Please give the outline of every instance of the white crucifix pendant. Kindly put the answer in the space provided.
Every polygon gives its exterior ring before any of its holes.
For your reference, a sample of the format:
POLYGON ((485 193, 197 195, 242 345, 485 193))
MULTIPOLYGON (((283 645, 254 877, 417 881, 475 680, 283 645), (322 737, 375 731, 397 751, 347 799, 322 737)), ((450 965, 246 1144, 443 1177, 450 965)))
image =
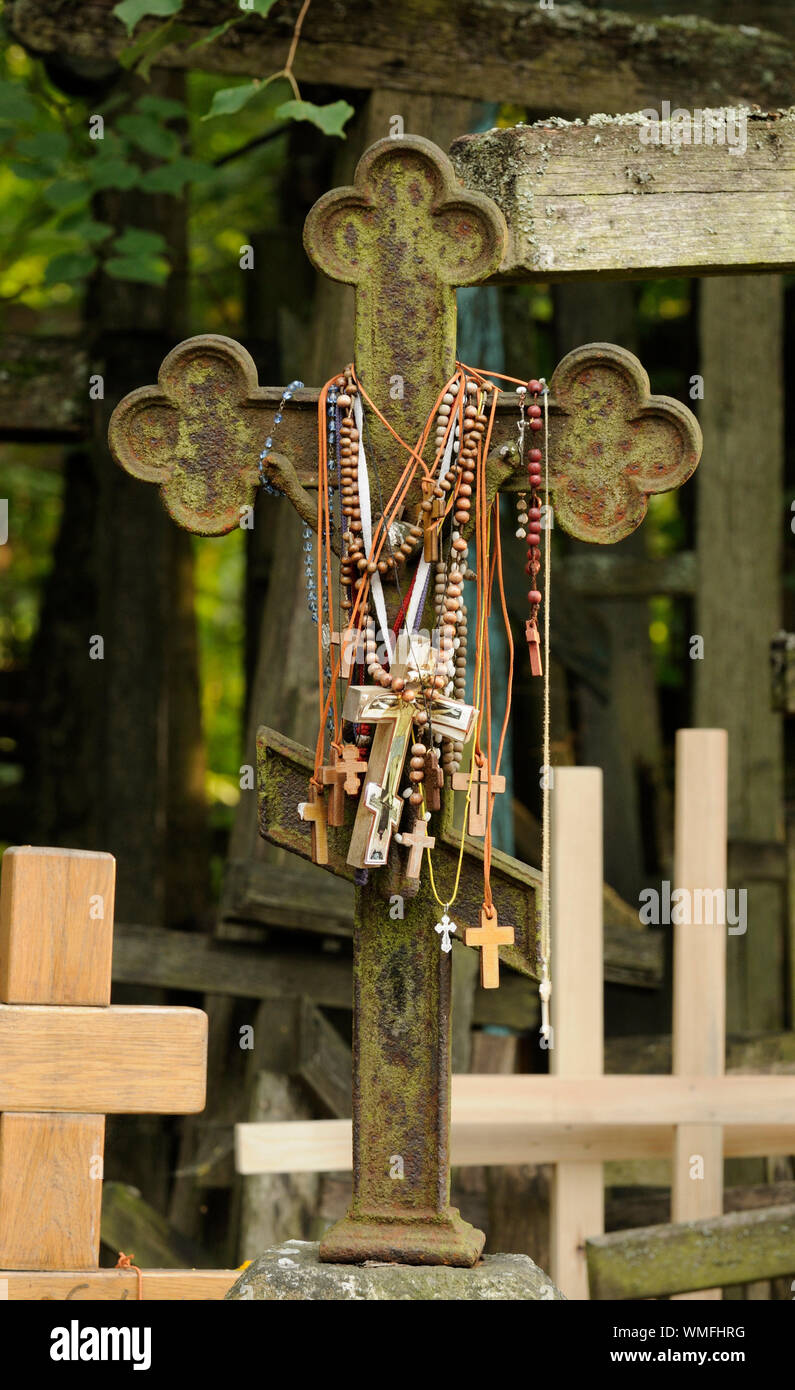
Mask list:
POLYGON ((450 918, 447 911, 448 903, 441 919, 435 926, 435 930, 441 937, 441 950, 446 953, 450 952, 452 948, 451 934, 456 932, 457 928, 456 924, 450 918))

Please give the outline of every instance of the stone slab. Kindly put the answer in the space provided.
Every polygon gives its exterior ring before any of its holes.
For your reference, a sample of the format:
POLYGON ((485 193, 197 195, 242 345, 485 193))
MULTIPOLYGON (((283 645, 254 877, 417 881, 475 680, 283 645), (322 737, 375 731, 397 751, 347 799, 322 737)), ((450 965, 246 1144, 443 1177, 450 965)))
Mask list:
POLYGON ((249 1265, 226 1295, 227 1300, 270 1301, 389 1301, 422 1300, 490 1301, 499 1300, 564 1300, 564 1296, 541 1269, 525 1254, 487 1254, 474 1269, 370 1263, 360 1265, 320 1263, 318 1256, 319 1243, 288 1239, 284 1244, 266 1251, 249 1265))

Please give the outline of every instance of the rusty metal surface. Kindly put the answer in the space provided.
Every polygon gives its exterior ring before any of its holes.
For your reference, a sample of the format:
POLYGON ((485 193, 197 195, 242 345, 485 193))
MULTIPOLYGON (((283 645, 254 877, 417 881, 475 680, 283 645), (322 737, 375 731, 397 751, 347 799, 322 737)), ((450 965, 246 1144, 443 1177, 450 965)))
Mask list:
MULTIPOLYGON (((257 733, 259 831, 266 840, 311 861, 311 826, 299 818, 297 806, 306 796, 306 785, 315 765, 312 750, 263 725, 257 733)), ((492 886, 500 917, 515 926, 515 945, 500 947, 500 961, 520 973, 538 979, 536 950, 537 897, 542 881, 540 872, 496 848, 492 852, 492 886)), ((458 925, 457 936, 462 940, 464 927, 479 925, 483 893, 483 842, 467 836, 458 894, 453 915, 458 925)), ((454 882, 458 863, 462 799, 446 793, 434 856, 435 873, 440 894, 454 882)), ((347 799, 345 826, 327 828, 328 864, 321 866, 336 876, 352 881, 355 873, 345 858, 357 801, 347 799)), ((374 871, 370 879, 379 910, 386 918, 389 898, 401 889, 397 873, 374 871)), ((425 907, 426 917, 439 915, 426 886, 418 888, 412 900, 425 907)), ((397 870, 399 850, 394 845, 391 867, 397 870)))
POLYGON ((644 520, 650 495, 671 490, 683 484, 695 470, 701 454, 702 438, 698 423, 690 410, 674 398, 651 395, 647 373, 636 357, 621 347, 595 343, 571 351, 556 367, 550 385, 556 408, 551 422, 550 485, 553 492, 556 524, 578 539, 603 544, 615 542, 629 534, 644 520))
MULTIPOLYGON (((108 435, 111 452, 118 463, 137 479, 158 484, 164 505, 177 524, 193 533, 208 536, 224 535, 239 525, 243 509, 254 504, 258 483, 258 459, 282 393, 280 389, 259 387, 255 363, 242 345, 221 335, 202 335, 183 341, 169 353, 161 365, 157 386, 144 386, 128 394, 112 413, 108 435)), ((305 483, 316 480, 317 392, 303 390, 284 408, 288 417, 279 432, 273 457, 279 483, 300 515, 310 521, 316 514, 316 499, 305 490, 305 483)))
MULTIPOLYGON (((356 286, 355 349, 357 368, 366 389, 388 415, 391 425, 412 445, 419 436, 441 386, 454 369, 456 341, 456 286, 478 284, 500 265, 508 234, 503 216, 489 198, 463 190, 447 157, 431 142, 418 136, 399 139, 386 138, 372 146, 358 162, 353 185, 327 193, 313 207, 305 222, 304 244, 312 262, 330 278, 356 286)), ((383 427, 373 423, 372 434, 385 496, 391 495, 407 457, 383 427)))

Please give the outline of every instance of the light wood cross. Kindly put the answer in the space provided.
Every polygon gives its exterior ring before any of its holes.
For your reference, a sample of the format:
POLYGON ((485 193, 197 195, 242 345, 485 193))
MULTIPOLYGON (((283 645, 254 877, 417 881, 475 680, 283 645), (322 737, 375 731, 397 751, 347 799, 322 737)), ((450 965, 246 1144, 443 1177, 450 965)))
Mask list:
MULTIPOLYGON (((10 1298, 134 1298, 137 1278, 132 1270, 98 1270, 105 1113, 198 1113, 205 1105, 207 1015, 194 1008, 109 1006, 116 861, 108 854, 26 846, 5 850, 0 885, 0 1113, 0 1281, 8 1279, 10 1298)), ((147 1271, 144 1277, 145 1297, 220 1298, 236 1277, 233 1271, 208 1271, 193 1278, 189 1271, 147 1271)))
POLYGON ((327 810, 327 825, 335 827, 343 826, 345 819, 345 788, 348 776, 337 749, 333 748, 331 764, 323 767, 321 771, 321 776, 324 786, 330 788, 329 800, 327 810))
MULTIPOLYGON (((354 956, 355 995, 354 1098, 356 1161, 350 1215, 323 1238, 320 1258, 331 1260, 392 1259, 422 1263, 473 1264, 484 1241, 449 1205, 450 959, 440 960, 433 907, 421 893, 384 932, 383 886, 375 873, 357 892, 354 956), (388 1159, 397 1152, 405 1157, 405 1181, 393 1181, 388 1159)), ((497 274, 513 247, 503 215, 490 197, 461 188, 449 160, 428 140, 410 137, 379 141, 359 160, 353 185, 324 195, 310 212, 305 227, 305 248, 325 275, 355 286, 355 362, 369 393, 387 409, 390 427, 404 440, 418 440, 442 385, 452 375, 456 360, 456 286, 478 284, 497 274), (397 373, 409 387, 396 399, 390 389, 397 373)), ((108 429, 112 451, 125 470, 160 487, 164 503, 179 524, 199 534, 218 535, 235 529, 258 487, 257 461, 282 391, 259 385, 254 365, 244 347, 210 334, 177 346, 162 363, 157 386, 136 390, 117 406, 108 429)), ((643 520, 649 495, 679 486, 699 460, 700 433, 693 415, 677 401, 650 395, 648 379, 639 361, 621 348, 597 343, 568 354, 550 376, 549 474, 558 525, 579 538, 606 544, 626 536, 643 520)), ((306 855, 307 835, 295 811, 313 764, 305 752, 268 729, 258 735, 260 826, 266 838, 306 855)), ((311 526, 317 518, 317 391, 297 391, 269 464, 269 475, 311 526)), ((499 946, 502 958, 535 975, 535 871, 495 852, 492 859, 493 897, 501 919, 516 924, 518 946, 499 946)), ((486 464, 486 503, 501 489, 527 486, 515 443, 516 396, 507 392, 498 406, 494 448, 486 464)), ((367 423, 385 497, 392 495, 405 467, 405 452, 376 416, 367 423)), ((482 898, 482 860, 465 848, 457 913, 472 926, 482 898)), ((441 809, 436 848, 455 870, 460 834, 452 835, 452 803, 441 809)), ((327 868, 351 878, 343 831, 330 828, 327 868)), ((368 769, 369 781, 383 785, 382 737, 376 729, 368 769)), ((375 817, 361 800, 355 831, 360 858, 375 817)), ((387 618, 393 622, 400 604, 394 586, 386 583, 387 618)), ((407 507, 421 503, 422 487, 416 479, 405 498, 407 507)), ((431 601, 419 626, 434 626, 431 601)))
POLYGON ((419 879, 421 870, 423 852, 426 848, 430 850, 436 845, 435 837, 428 835, 426 821, 420 815, 417 819, 411 832, 405 832, 397 836, 398 842, 404 847, 409 846, 409 854, 405 869, 406 875, 409 879, 419 879))
POLYGON ((452 775, 451 784, 454 790, 466 792, 471 786, 467 832, 473 836, 484 836, 487 830, 489 806, 489 784, 492 796, 505 791, 505 777, 490 771, 485 761, 481 764, 476 761, 474 770, 458 771, 452 775))
POLYGON ((326 808, 323 795, 312 782, 309 789, 309 801, 298 802, 298 814, 303 821, 311 823, 312 831, 312 857, 314 862, 323 865, 328 862, 328 849, 326 808))
POLYGON ((481 983, 483 988, 496 988, 499 984, 499 947, 514 944, 514 927, 500 927, 496 907, 492 907, 491 915, 485 906, 481 909, 480 926, 467 928, 465 934, 466 945, 480 948, 481 983))

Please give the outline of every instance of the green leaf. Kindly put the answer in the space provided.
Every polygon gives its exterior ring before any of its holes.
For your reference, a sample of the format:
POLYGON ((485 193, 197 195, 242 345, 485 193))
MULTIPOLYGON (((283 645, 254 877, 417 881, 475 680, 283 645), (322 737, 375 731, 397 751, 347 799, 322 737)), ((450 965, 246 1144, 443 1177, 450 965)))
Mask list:
POLYGON ((58 231, 75 237, 91 245, 97 244, 107 238, 114 230, 112 226, 84 216, 81 210, 70 214, 59 220, 58 231))
POLYGON ((62 131, 43 131, 18 141, 16 145, 16 152, 24 158, 53 160, 59 162, 65 159, 69 153, 70 143, 67 136, 62 131))
POLYGON ((19 83, 0 81, 0 119, 7 119, 13 121, 29 121, 35 119, 37 115, 37 108, 25 89, 19 83))
POLYGON ((129 114, 117 119, 116 128, 147 154, 161 158, 168 159, 179 153, 181 140, 175 132, 162 125, 153 116, 129 114))
POLYGON ((255 13, 263 17, 267 16, 274 4, 276 0, 250 0, 250 3, 245 4, 239 3, 239 7, 245 14, 250 13, 255 13))
POLYGON ((8 166, 16 177, 24 180, 45 181, 52 180, 52 169, 50 165, 39 161, 30 161, 23 164, 13 160, 8 166))
POLYGON ((63 179, 53 181, 43 192, 44 199, 53 208, 65 208, 77 203, 86 201, 90 195, 92 189, 88 183, 76 180, 63 179))
POLYGON ((128 48, 123 49, 119 55, 119 63, 128 70, 135 68, 140 76, 149 81, 149 71, 155 60, 163 50, 173 44, 192 38, 194 30, 171 19, 164 25, 144 34, 128 48))
POLYGON ((233 114, 237 112, 257 95, 263 88, 264 84, 258 81, 254 81, 229 88, 220 89, 214 93, 210 109, 201 120, 207 120, 214 117, 233 114))
POLYGON ((129 227, 113 242, 113 251, 127 258, 147 257, 151 258, 159 255, 167 250, 167 242, 161 234, 152 232, 146 229, 129 227))
POLYGON ((113 7, 112 14, 126 26, 129 36, 141 19, 152 16, 161 17, 172 16, 178 13, 182 7, 183 0, 123 0, 113 7))
POLYGON ((88 164, 87 173, 94 190, 113 188, 125 191, 137 185, 140 179, 140 171, 136 165, 130 163, 119 157, 98 157, 88 164))
POLYGON ((148 193, 169 193, 179 196, 185 183, 198 183, 213 175, 214 170, 211 165, 203 161, 185 157, 177 157, 176 159, 142 175, 139 184, 148 193))
POLYGON ((105 271, 114 278, 139 282, 158 286, 164 283, 170 272, 170 267, 166 263, 143 257, 123 256, 125 257, 112 257, 105 262, 104 267, 105 271))
POLYGON ((326 134, 346 138, 342 128, 354 113, 354 108, 344 99, 322 106, 307 101, 291 100, 280 105, 275 112, 276 118, 310 122, 317 126, 326 134))
POLYGON ((72 283, 83 279, 93 271, 97 263, 97 258, 90 252, 67 252, 56 256, 49 262, 45 270, 44 281, 45 285, 51 285, 64 282, 72 283))
POLYGON ((178 118, 184 115, 186 108, 185 104, 177 100, 151 94, 145 94, 136 101, 136 110, 141 114, 154 116, 166 121, 178 118))
POLYGON ((214 41, 232 27, 239 23, 244 16, 240 15, 221 24, 215 27, 187 47, 189 52, 207 45, 214 41))

